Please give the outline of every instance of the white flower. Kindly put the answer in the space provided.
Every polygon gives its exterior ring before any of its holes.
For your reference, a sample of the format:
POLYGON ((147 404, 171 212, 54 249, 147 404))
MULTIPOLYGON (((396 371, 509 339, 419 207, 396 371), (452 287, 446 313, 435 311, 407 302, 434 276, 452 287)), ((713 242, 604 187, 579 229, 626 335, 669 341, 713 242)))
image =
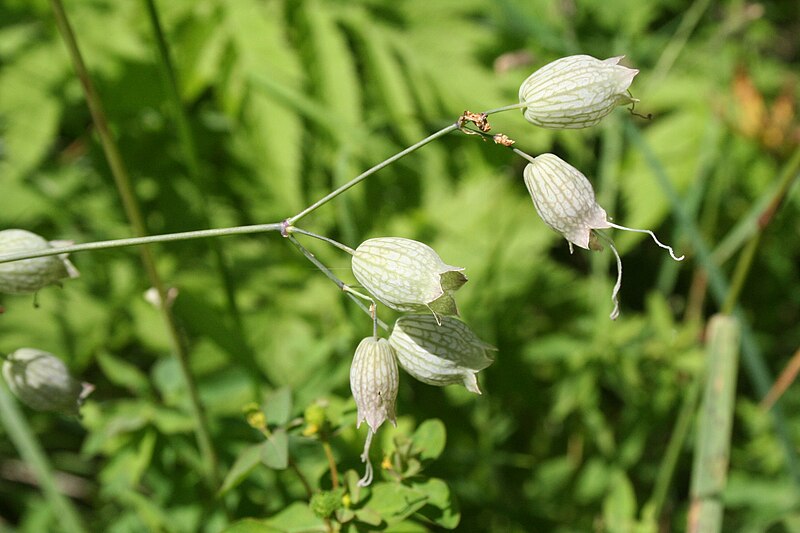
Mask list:
POLYGON ((623 56, 600 60, 587 55, 576 55, 559 59, 548 64, 536 71, 525 80, 519 90, 520 103, 527 105, 523 108, 525 119, 536 125, 551 128, 583 128, 595 125, 618 105, 625 105, 636 101, 627 92, 638 70, 618 65, 623 56))
MULTIPOLYGON (((563 236, 569 243, 571 253, 573 244, 586 249, 602 249, 594 238, 596 229, 612 228, 649 234, 657 245, 669 251, 672 258, 677 261, 683 260, 684 256, 676 257, 672 248, 660 242, 652 231, 625 227, 609 221, 605 210, 596 202, 594 190, 588 179, 579 171, 555 155, 547 153, 534 158, 524 155, 531 161, 524 170, 524 180, 539 215, 545 223, 563 236)), ((617 297, 621 285, 622 273, 622 262, 612 241, 606 238, 616 258, 618 270, 617 282, 612 293, 614 308, 610 316, 613 320, 619 316, 619 303, 617 297)))
POLYGON ((443 386, 451 384, 462 384, 471 392, 480 394, 476 376, 479 371, 489 366, 494 361, 490 353, 497 349, 480 340, 468 326, 454 317, 443 317, 439 323, 432 315, 406 315, 397 320, 388 340, 394 349, 401 367, 415 378, 430 385, 443 386))
POLYGON ((79 407, 94 387, 87 383, 81 383, 72 376, 63 361, 54 355, 37 349, 21 348, 8 355, 2 366, 2 374, 12 392, 24 403, 35 410, 63 412, 69 414, 78 414, 79 407))
MULTIPOLYGON (((67 258, 66 254, 55 255, 5 263, 0 263, 0 293, 17 294, 33 293, 48 285, 57 283, 64 278, 75 278, 79 276, 78 271, 67 258)), ((48 242, 43 238, 29 231, 18 229, 0 230, 0 256, 28 252, 34 252, 68 244, 63 241, 48 242)))
POLYGON ((361 458, 366 465, 365 475, 357 482, 362 487, 371 484, 373 477, 373 468, 368 456, 373 436, 386 419, 396 426, 395 406, 399 382, 399 376, 393 348, 386 340, 375 337, 367 337, 361 341, 356 349, 351 367, 350 376, 351 390, 357 406, 357 428, 365 420, 369 428, 361 458))
POLYGON ((592 185, 582 173, 553 154, 546 153, 535 158, 524 168, 524 180, 538 214, 546 224, 564 236, 571 243, 588 250, 591 230, 611 227, 604 209, 597 204, 592 185))
POLYGON ((432 248, 418 241, 396 237, 386 237, 369 239, 358 246, 352 258, 352 271, 357 280, 379 301, 391 308, 400 311, 419 311, 427 309, 438 315, 457 315, 458 311, 452 293, 459 289, 467 280, 463 272, 464 268, 447 265, 432 248))
POLYGON ((368 337, 363 339, 356 349, 351 367, 350 376, 351 390, 358 409, 357 422, 357 428, 365 420, 372 431, 377 431, 385 420, 389 420, 392 424, 396 426, 395 404, 398 391, 399 377, 393 349, 386 339, 381 339, 374 337, 368 337))

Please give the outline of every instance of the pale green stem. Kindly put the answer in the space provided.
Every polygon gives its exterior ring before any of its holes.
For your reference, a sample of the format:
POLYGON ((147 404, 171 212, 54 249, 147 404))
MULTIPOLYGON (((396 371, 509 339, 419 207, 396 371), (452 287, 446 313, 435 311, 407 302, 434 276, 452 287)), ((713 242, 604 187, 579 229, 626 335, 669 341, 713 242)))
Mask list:
POLYGON ((64 531, 71 533, 82 533, 87 531, 82 523, 79 515, 72 503, 58 489, 49 463, 44 452, 22 413, 6 388, 5 384, 0 384, 0 418, 6 430, 7 435, 17 449, 20 456, 33 471, 37 481, 51 507, 60 528, 64 531))
POLYGON ((672 432, 658 472, 651 497, 644 507, 643 516, 657 522, 661 515, 664 503, 676 469, 679 457, 691 429, 691 423, 694 418, 702 382, 699 376, 695 376, 683 398, 683 402, 672 432))
MULTIPOLYGON (((110 168, 127 217, 135 234, 140 237, 146 236, 147 232, 139 205, 129 176, 116 142, 110 131, 106 114, 84 62, 73 31, 68 19, 61 0, 50 0, 58 28, 63 38, 77 75, 81 83, 88 106, 110 168)), ((189 368, 189 351, 184 338, 180 333, 171 306, 161 305, 160 309, 165 326, 167 328, 180 369, 189 394, 191 414, 194 420, 194 431, 206 470, 204 474, 210 487, 215 490, 218 484, 219 476, 218 462, 211 438, 207 420, 195 381, 189 368)), ((151 286, 155 288, 162 302, 167 300, 166 288, 156 268, 155 261, 150 248, 145 245, 140 248, 141 258, 151 286)))
POLYGON ((522 102, 513 104, 489 110, 483 113, 489 115, 501 112, 523 108, 528 107, 529 103, 527 102, 522 102))
POLYGON ((311 262, 343 291, 352 300, 356 303, 356 305, 373 318, 383 329, 388 331, 388 326, 383 322, 377 319, 370 310, 359 298, 363 298, 372 301, 370 297, 359 293, 351 288, 342 281, 327 267, 316 258, 313 253, 306 249, 291 233, 287 233, 286 238, 311 262))
POLYGON ((312 232, 291 226, 285 229, 286 233, 296 233, 308 236, 328 243, 346 252, 351 255, 355 255, 355 250, 335 240, 312 232))
POLYGON ((457 129, 458 125, 454 123, 436 132, 422 140, 394 155, 364 172, 325 196, 299 213, 287 219, 288 224, 292 225, 299 220, 362 181, 371 175, 407 155, 415 151, 429 143, 457 129))
POLYGON ((528 161, 532 163, 536 163, 534 157, 530 155, 523 151, 516 148, 511 148, 514 152, 528 161))
POLYGON ((141 237, 101 241, 14 254, 8 254, 0 256, 0 263, 16 261, 26 259, 93 250, 99 250, 135 246, 163 242, 171 242, 222 236, 240 234, 247 234, 262 233, 272 231, 281 231, 283 227, 281 223, 264 224, 182 232, 141 237))
MULTIPOLYGON (((323 205, 330 201, 376 172, 405 156, 415 151, 429 143, 459 128, 459 123, 454 123, 436 132, 367 170, 363 173, 349 181, 316 202, 299 213, 286 220, 291 225, 323 205)), ((488 115, 509 110, 525 107, 527 105, 523 103, 521 104, 514 104, 507 106, 490 110, 482 114, 488 115)))

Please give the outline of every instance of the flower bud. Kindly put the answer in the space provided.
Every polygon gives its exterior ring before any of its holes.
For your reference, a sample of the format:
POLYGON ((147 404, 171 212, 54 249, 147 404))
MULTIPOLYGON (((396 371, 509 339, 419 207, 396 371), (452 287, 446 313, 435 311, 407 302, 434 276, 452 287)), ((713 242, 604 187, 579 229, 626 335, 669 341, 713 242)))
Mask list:
POLYGON ((80 406, 94 387, 87 383, 82 383, 73 378, 63 361, 50 353, 30 348, 20 348, 9 355, 2 365, 2 374, 12 392, 24 403, 35 410, 60 412, 78 415, 80 406))
POLYGON ((524 118, 535 125, 552 128, 569 128, 573 129, 589 127, 596 124, 617 106, 637 102, 627 92, 638 71, 617 64, 624 56, 600 60, 587 55, 576 55, 559 59, 544 66, 528 77, 520 87, 519 95, 520 103, 525 104, 524 118))
POLYGON ((590 233, 592 229, 610 227, 605 210, 597 204, 592 185, 582 173, 556 156, 548 153, 540 155, 532 160, 524 170, 524 180, 539 215, 546 224, 564 236, 570 243, 570 247, 574 244, 582 248, 589 249, 590 233))
MULTIPOLYGON (((61 279, 78 277, 78 271, 67 258, 66 253, 56 256, 49 256, 5 263, 0 263, 0 293, 19 294, 33 293, 46 286, 57 282, 61 279)), ((40 236, 25 230, 18 229, 0 230, 0 255, 4 255, 43 250, 54 247, 40 236)))
POLYGON ((357 428, 365 420, 373 432, 377 431, 384 421, 388 419, 392 424, 396 425, 395 403, 398 391, 399 377, 394 351, 387 340, 374 337, 367 337, 361 341, 356 350, 351 367, 350 376, 351 390, 358 409, 357 420, 357 428))
POLYGON ((476 376, 477 372, 489 366, 494 361, 489 352, 497 349, 477 338, 474 332, 464 323, 454 317, 443 317, 440 324, 431 315, 409 315, 398 318, 388 341, 394 349, 401 367, 415 378, 427 384, 439 386, 461 383, 471 392, 480 394, 476 376))
POLYGON ((359 283, 364 287, 379 301, 391 308, 400 311, 418 311, 427 309, 438 315, 457 315, 458 311, 452 293, 459 289, 467 280, 462 268, 446 265, 433 249, 423 243, 409 239, 394 237, 368 239, 356 249, 352 259, 352 271, 359 283))

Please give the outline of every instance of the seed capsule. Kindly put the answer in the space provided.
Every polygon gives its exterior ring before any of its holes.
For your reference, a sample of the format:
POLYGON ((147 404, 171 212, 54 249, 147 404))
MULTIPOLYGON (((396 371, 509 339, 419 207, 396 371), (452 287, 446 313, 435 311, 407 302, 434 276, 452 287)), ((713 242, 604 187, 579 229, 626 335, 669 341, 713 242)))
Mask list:
POLYGON ((559 59, 544 66, 528 77, 521 86, 519 92, 520 103, 527 104, 523 110, 525 119, 536 125, 551 128, 566 128, 573 129, 589 127, 595 125, 618 105, 625 105, 636 101, 627 92, 638 71, 617 64, 623 56, 600 60, 587 55, 576 55, 559 59))
POLYGON ((459 383, 463 384, 469 391, 480 394, 476 376, 477 372, 489 366, 494 361, 490 353, 497 349, 480 340, 466 324, 453 317, 442 317, 440 325, 432 315, 408 315, 398 319, 389 338, 389 342, 395 350, 400 366, 418 380, 431 385, 442 386, 459 383))
POLYGON ((458 311, 452 293, 459 289, 467 280, 463 272, 464 268, 447 265, 433 249, 423 243, 409 239, 394 237, 368 239, 356 249, 352 259, 352 269, 355 277, 376 299, 391 308, 400 311, 419 311, 427 309, 438 315, 457 315, 458 311))
POLYGON ((73 378, 63 361, 52 354, 37 349, 21 348, 9 355, 2 365, 2 374, 12 392, 24 403, 35 410, 62 412, 68 414, 79 414, 79 407, 85 399, 93 390, 93 386, 87 383, 82 383, 73 378))
MULTIPOLYGON (((73 278, 78 277, 79 273, 72 263, 68 260, 66 254, 55 256, 49 256, 5 263, 0 263, 0 293, 17 294, 33 293, 48 285, 53 284, 64 278, 73 278)), ((31 252, 52 248, 54 247, 39 235, 21 229, 0 230, 0 255, 31 252)))

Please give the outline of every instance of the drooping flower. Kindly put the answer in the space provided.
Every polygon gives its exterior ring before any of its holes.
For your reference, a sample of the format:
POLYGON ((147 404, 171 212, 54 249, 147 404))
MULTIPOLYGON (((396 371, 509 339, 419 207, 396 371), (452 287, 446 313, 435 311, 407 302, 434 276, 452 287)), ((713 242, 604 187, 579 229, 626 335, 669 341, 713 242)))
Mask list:
POLYGON ((63 361, 51 353, 31 348, 20 348, 7 356, 2 366, 2 374, 12 392, 24 403, 35 410, 60 412, 77 415, 80 406, 94 387, 87 383, 81 383, 72 376, 63 361))
POLYGON ((489 366, 493 361, 491 353, 495 348, 479 339, 475 333, 464 323, 453 317, 443 317, 439 323, 432 315, 421 314, 403 316, 397 320, 389 338, 389 342, 395 350, 399 364, 404 370, 417 379, 430 385, 443 386, 451 384, 462 384, 471 392, 480 394, 476 376, 479 371, 489 366))
MULTIPOLYGON (((546 224, 562 235, 569 243, 571 253, 573 244, 586 249, 601 249, 595 238, 595 229, 613 228, 649 234, 657 245, 667 250, 675 261, 683 260, 684 256, 676 257, 672 248, 660 242, 652 231, 625 227, 609 221, 605 210, 597 203, 592 185, 582 173, 555 155, 547 153, 532 158, 524 170, 524 180, 538 214, 546 224)), ((607 241, 616 258, 618 270, 617 282, 612 293, 614 308, 610 316, 612 320, 617 318, 619 313, 618 293, 621 286, 622 264, 618 253, 611 240, 607 241)))
POLYGON ((585 128, 597 124, 617 106, 636 102, 627 91, 638 71, 618 64, 623 56, 600 60, 587 55, 575 55, 556 60, 544 66, 529 76, 520 87, 519 94, 520 103, 526 105, 523 109, 525 119, 536 125, 551 128, 585 128))
MULTIPOLYGON (((5 263, 0 263, 0 293, 17 294, 34 293, 48 285, 57 283, 64 278, 76 278, 80 274, 64 253, 57 256, 49 256, 5 263)), ((0 230, 0 255, 7 255, 26 252, 33 252, 53 248, 53 244, 59 245, 66 244, 61 241, 48 242, 43 238, 29 231, 18 229, 0 230)))
POLYGON ((524 180, 538 214, 546 224, 564 236, 570 242, 570 250, 573 244, 588 250, 591 230, 611 227, 604 209, 597 204, 592 185, 582 173, 553 154, 546 153, 535 158, 524 168, 524 180))
POLYGON ((367 337, 360 342, 355 352, 350 371, 350 386, 357 408, 357 428, 365 421, 369 427, 364 449, 360 459, 367 465, 364 477, 359 481, 359 485, 366 486, 372 482, 373 471, 369 456, 369 450, 373 436, 386 419, 396 426, 395 406, 399 382, 397 365, 393 348, 386 339, 380 339, 376 337, 367 337))
POLYGON ((364 420, 373 431, 377 431, 385 420, 389 420, 392 424, 396 425, 395 405, 399 381, 397 365, 393 349, 387 340, 374 337, 367 337, 361 341, 356 350, 351 367, 350 376, 351 390, 358 409, 357 422, 357 428, 364 420))
POLYGON ((398 237, 371 238, 358 246, 352 258, 352 269, 355 277, 376 299, 391 308, 400 311, 414 311, 429 310, 437 315, 457 315, 458 311, 452 293, 459 289, 467 280, 463 272, 464 268, 447 265, 432 248, 421 242, 398 237))

